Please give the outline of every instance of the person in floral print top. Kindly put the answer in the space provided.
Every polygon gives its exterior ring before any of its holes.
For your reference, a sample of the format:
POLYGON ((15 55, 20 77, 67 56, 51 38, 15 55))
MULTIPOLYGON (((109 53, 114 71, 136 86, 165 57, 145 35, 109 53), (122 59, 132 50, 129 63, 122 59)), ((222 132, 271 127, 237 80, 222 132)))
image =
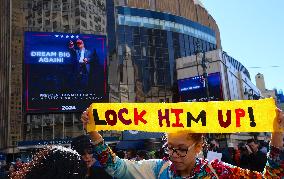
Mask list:
MULTIPOLYGON (((135 178, 136 179, 152 179, 156 178, 163 179, 197 179, 201 178, 226 179, 252 178, 253 179, 263 178, 284 179, 284 160, 283 137, 283 133, 272 133, 270 145, 270 149, 267 155, 267 163, 264 169, 263 173, 248 170, 227 164, 217 160, 209 161, 197 158, 197 154, 202 150, 203 139, 202 134, 197 134, 186 132, 171 133, 167 135, 166 151, 169 155, 169 159, 156 159, 137 161, 132 161, 124 159, 121 159, 115 155, 109 147, 105 144, 101 135, 96 130, 89 133, 92 140, 96 146, 95 151, 99 157, 98 159, 108 173, 116 178, 127 179, 135 178)), ((276 127, 284 128, 284 115, 282 111, 277 108, 277 116, 275 120, 276 127)), ((89 119, 86 110, 82 115, 81 120, 85 128, 89 119)))

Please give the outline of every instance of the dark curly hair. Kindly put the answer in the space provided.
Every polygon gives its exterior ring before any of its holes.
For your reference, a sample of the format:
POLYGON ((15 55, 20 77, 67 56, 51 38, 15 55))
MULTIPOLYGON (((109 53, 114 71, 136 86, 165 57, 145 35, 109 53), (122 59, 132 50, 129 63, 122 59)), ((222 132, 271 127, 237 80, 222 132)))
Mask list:
POLYGON ((10 175, 11 179, 61 179, 65 178, 72 179, 81 179, 86 177, 87 172, 87 168, 85 163, 77 152, 71 149, 66 148, 61 146, 54 146, 50 147, 47 147, 35 154, 32 161, 23 165, 20 170, 10 175))
POLYGON ((75 138, 73 138, 71 144, 71 148, 76 151, 81 155, 84 155, 86 153, 94 153, 94 144, 93 144, 89 135, 83 135, 79 136, 75 138))

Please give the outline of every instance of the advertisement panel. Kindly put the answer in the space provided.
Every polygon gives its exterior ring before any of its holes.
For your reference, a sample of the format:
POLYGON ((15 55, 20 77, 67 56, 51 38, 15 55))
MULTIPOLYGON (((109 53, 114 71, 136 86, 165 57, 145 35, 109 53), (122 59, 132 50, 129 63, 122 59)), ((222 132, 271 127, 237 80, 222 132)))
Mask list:
POLYGON ((78 34, 51 32, 25 32, 25 39, 24 43, 25 47, 24 58, 25 73, 24 78, 25 83, 24 98, 25 111, 28 113, 55 112, 78 112, 84 110, 93 102, 98 102, 106 100, 106 58, 107 54, 106 45, 106 36, 87 34, 78 34))
MULTIPOLYGON (((179 93, 181 98, 181 101, 189 102, 202 101, 206 101, 207 99, 206 95, 205 80, 202 76, 197 76, 189 78, 178 80, 179 93)), ((221 81, 221 77, 219 72, 215 73, 212 73, 208 75, 209 96, 211 102, 212 101, 222 101, 223 99, 222 85, 221 81)))

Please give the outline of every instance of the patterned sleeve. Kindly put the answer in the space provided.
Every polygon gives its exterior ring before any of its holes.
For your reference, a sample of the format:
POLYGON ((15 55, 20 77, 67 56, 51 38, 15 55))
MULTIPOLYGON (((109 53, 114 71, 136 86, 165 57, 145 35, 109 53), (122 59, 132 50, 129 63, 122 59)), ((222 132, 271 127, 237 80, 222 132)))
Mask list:
POLYGON ((263 174, 255 171, 252 171, 238 167, 215 160, 211 162, 212 167, 214 168, 218 176, 225 178, 237 179, 238 178, 250 178, 259 179, 263 178, 274 179, 283 179, 284 177, 284 151, 270 145, 270 149, 267 155, 267 161, 263 174))
POLYGON ((280 179, 284 178, 284 149, 280 149, 270 145, 270 149, 268 154, 267 155, 267 162, 264 173, 264 177, 267 178, 280 178, 280 179))
POLYGON ((156 178, 157 173, 156 170, 158 164, 161 163, 161 160, 157 160, 153 159, 153 160, 132 161, 124 159, 121 159, 115 155, 109 147, 103 142, 97 144, 95 150, 95 152, 98 157, 99 162, 100 162, 104 169, 112 176, 119 179, 126 178, 156 178))

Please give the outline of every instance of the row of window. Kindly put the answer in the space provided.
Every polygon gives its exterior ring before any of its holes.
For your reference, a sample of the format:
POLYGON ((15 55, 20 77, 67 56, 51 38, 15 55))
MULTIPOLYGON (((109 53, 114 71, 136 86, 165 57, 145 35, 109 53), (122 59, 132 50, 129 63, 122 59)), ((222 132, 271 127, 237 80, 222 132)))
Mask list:
POLYGON ((189 26, 174 22, 163 20, 144 17, 135 16, 125 15, 118 14, 118 24, 121 25, 133 26, 142 27, 152 28, 170 31, 185 34, 201 39, 205 40, 211 43, 216 44, 216 38, 213 36, 202 31, 189 26))
MULTIPOLYGON (((173 32, 162 27, 154 28, 158 26, 145 26, 145 24, 141 22, 133 25, 125 22, 125 16, 123 16, 124 20, 124 24, 118 22, 116 34, 118 42, 118 51, 120 64, 124 64, 125 56, 125 48, 127 47, 131 49, 131 61, 133 62, 133 66, 126 67, 120 71, 120 80, 124 80, 126 84, 130 82, 124 78, 130 78, 128 77, 127 69, 134 69, 134 78, 140 82, 142 90, 140 93, 149 94, 151 91, 152 87, 166 88, 170 88, 174 79, 174 73, 175 59, 182 57, 189 56, 195 53, 197 42, 201 46, 202 50, 207 51, 213 50, 216 48, 216 44, 210 43, 208 41, 201 38, 197 38, 191 33, 186 35, 183 31, 173 32)), ((181 27, 194 32, 195 28, 185 28, 186 26, 181 27)), ((204 35, 209 33, 199 30, 204 35)), ((161 19, 156 19, 158 23, 160 24, 161 19)), ((140 20, 144 18, 140 17, 137 19, 140 20)), ((175 25, 179 23, 172 23, 175 25)))

